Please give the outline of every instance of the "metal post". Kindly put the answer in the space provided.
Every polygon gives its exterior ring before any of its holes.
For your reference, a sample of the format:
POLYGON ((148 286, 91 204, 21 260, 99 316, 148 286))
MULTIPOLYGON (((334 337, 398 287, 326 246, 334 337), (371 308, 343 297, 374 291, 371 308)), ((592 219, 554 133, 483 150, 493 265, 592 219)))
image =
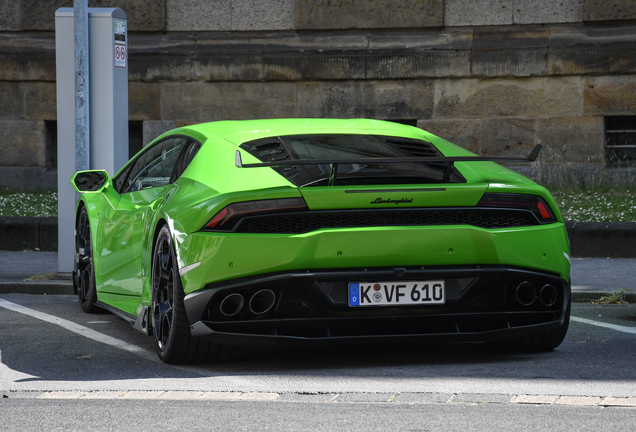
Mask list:
POLYGON ((76 171, 85 170, 90 169, 90 136, 89 63, 89 40, 88 17, 88 9, 87 0, 74 0, 74 27, 75 85, 75 165, 76 171))
POLYGON ((60 8, 55 12, 56 30, 56 71, 58 142, 58 272, 71 274, 73 268, 75 251, 74 232, 77 197, 69 182, 70 177, 78 170, 95 169, 106 169, 112 177, 128 160, 128 141, 127 24, 125 12, 118 8, 87 8, 87 0, 75 0, 75 8, 60 8))

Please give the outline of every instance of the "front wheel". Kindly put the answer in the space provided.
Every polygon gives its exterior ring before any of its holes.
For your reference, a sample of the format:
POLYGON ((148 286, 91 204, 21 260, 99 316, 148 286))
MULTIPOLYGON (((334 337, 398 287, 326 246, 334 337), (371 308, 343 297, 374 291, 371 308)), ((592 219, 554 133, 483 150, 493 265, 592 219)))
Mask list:
POLYGON ((178 364, 217 360, 221 351, 221 346, 192 337, 184 303, 184 295, 172 238, 168 227, 164 225, 160 230, 155 241, 152 258, 151 282, 151 313, 152 333, 156 351, 160 359, 166 363, 173 364, 178 364))

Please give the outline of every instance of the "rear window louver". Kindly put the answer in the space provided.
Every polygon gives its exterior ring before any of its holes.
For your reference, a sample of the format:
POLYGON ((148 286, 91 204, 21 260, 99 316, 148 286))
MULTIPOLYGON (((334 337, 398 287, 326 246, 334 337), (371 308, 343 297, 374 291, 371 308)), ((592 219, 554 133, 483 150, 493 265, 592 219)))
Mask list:
POLYGON ((282 143, 278 140, 273 140, 270 139, 266 140, 261 140, 254 142, 249 146, 240 146, 263 162, 275 162, 290 159, 289 155, 282 143))
POLYGON ((443 156, 432 144, 426 145, 422 142, 413 142, 398 140, 394 140, 384 139, 385 142, 393 147, 406 153, 411 156, 416 157, 439 157, 443 156))

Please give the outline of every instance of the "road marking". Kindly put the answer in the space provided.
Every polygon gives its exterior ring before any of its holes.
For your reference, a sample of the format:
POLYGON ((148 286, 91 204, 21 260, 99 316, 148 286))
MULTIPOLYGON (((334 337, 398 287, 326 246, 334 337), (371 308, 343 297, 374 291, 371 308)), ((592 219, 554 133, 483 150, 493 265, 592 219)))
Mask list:
MULTIPOLYGON (((38 319, 61 327, 65 329, 95 341, 121 349, 148 358, 150 353, 146 350, 140 347, 101 333, 68 320, 41 312, 1 299, 0 300, 0 307, 38 319)), ((153 360, 157 358, 153 355, 150 355, 153 360)))
MULTIPOLYGON (((312 394, 294 394, 298 396, 291 401, 280 397, 284 394, 276 393, 264 393, 254 392, 250 393, 230 392, 198 391, 52 391, 41 394, 34 394, 33 398, 44 399, 90 399, 147 400, 151 399, 160 400, 228 401, 237 402, 245 401, 289 403, 300 403, 327 404, 334 401, 329 399, 318 403, 312 394)), ((392 405, 449 404, 511 404, 515 405, 520 404, 543 405, 631 408, 636 408, 636 397, 585 397, 562 395, 508 395, 507 401, 476 402, 468 400, 460 402, 450 400, 445 402, 428 398, 418 401, 412 401, 413 398, 409 398, 409 402, 401 402, 393 400, 369 402, 361 401, 354 401, 342 402, 348 404, 354 404, 371 403, 379 405, 388 404, 392 405)), ((413 393, 406 393, 412 396, 424 396, 433 394, 413 393)), ((9 398, 14 397, 12 392, 5 392, 4 397, 9 398)), ((368 395, 372 398, 373 393, 356 393, 355 396, 368 395)), ((20 397, 25 397, 25 393, 21 393, 20 397)))
POLYGON ((632 334, 636 334, 636 327, 622 326, 608 323, 597 321, 587 319, 573 316, 570 317, 571 321, 579 322, 600 327, 608 328, 614 330, 632 334))

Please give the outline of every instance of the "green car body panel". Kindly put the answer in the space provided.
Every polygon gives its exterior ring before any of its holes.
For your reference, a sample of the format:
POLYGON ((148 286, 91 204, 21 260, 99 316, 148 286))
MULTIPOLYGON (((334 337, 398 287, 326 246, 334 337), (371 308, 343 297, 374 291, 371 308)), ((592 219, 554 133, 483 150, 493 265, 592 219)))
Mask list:
POLYGON ((470 152, 418 128, 376 120, 282 119, 276 120, 228 121, 199 124, 175 129, 158 137, 152 144, 170 137, 188 137, 202 144, 196 156, 174 183, 119 194, 113 186, 113 179, 109 179, 96 191, 82 192, 78 204, 78 215, 83 206, 88 211, 92 241, 96 289, 99 301, 135 319, 151 304, 151 258, 159 226, 167 225, 171 233, 179 268, 188 270, 180 278, 186 296, 218 283, 272 273, 321 269, 342 269, 378 267, 502 265, 549 273, 569 282, 570 252, 564 222, 553 198, 547 190, 523 176, 496 163, 486 161, 456 162, 455 167, 465 179, 465 183, 403 184, 298 187, 270 167, 240 168, 234 164, 237 150, 245 164, 262 162, 239 146, 246 142, 268 137, 333 133, 390 136, 429 141, 445 156, 476 156, 470 152), (202 231, 203 226, 229 204, 248 201, 302 198, 310 211, 324 210, 465 207, 475 207, 485 193, 525 194, 541 197, 554 214, 555 222, 543 225, 487 229, 468 225, 398 226, 327 228, 297 234, 261 234, 202 231), (396 204, 399 198, 409 198, 396 204))

